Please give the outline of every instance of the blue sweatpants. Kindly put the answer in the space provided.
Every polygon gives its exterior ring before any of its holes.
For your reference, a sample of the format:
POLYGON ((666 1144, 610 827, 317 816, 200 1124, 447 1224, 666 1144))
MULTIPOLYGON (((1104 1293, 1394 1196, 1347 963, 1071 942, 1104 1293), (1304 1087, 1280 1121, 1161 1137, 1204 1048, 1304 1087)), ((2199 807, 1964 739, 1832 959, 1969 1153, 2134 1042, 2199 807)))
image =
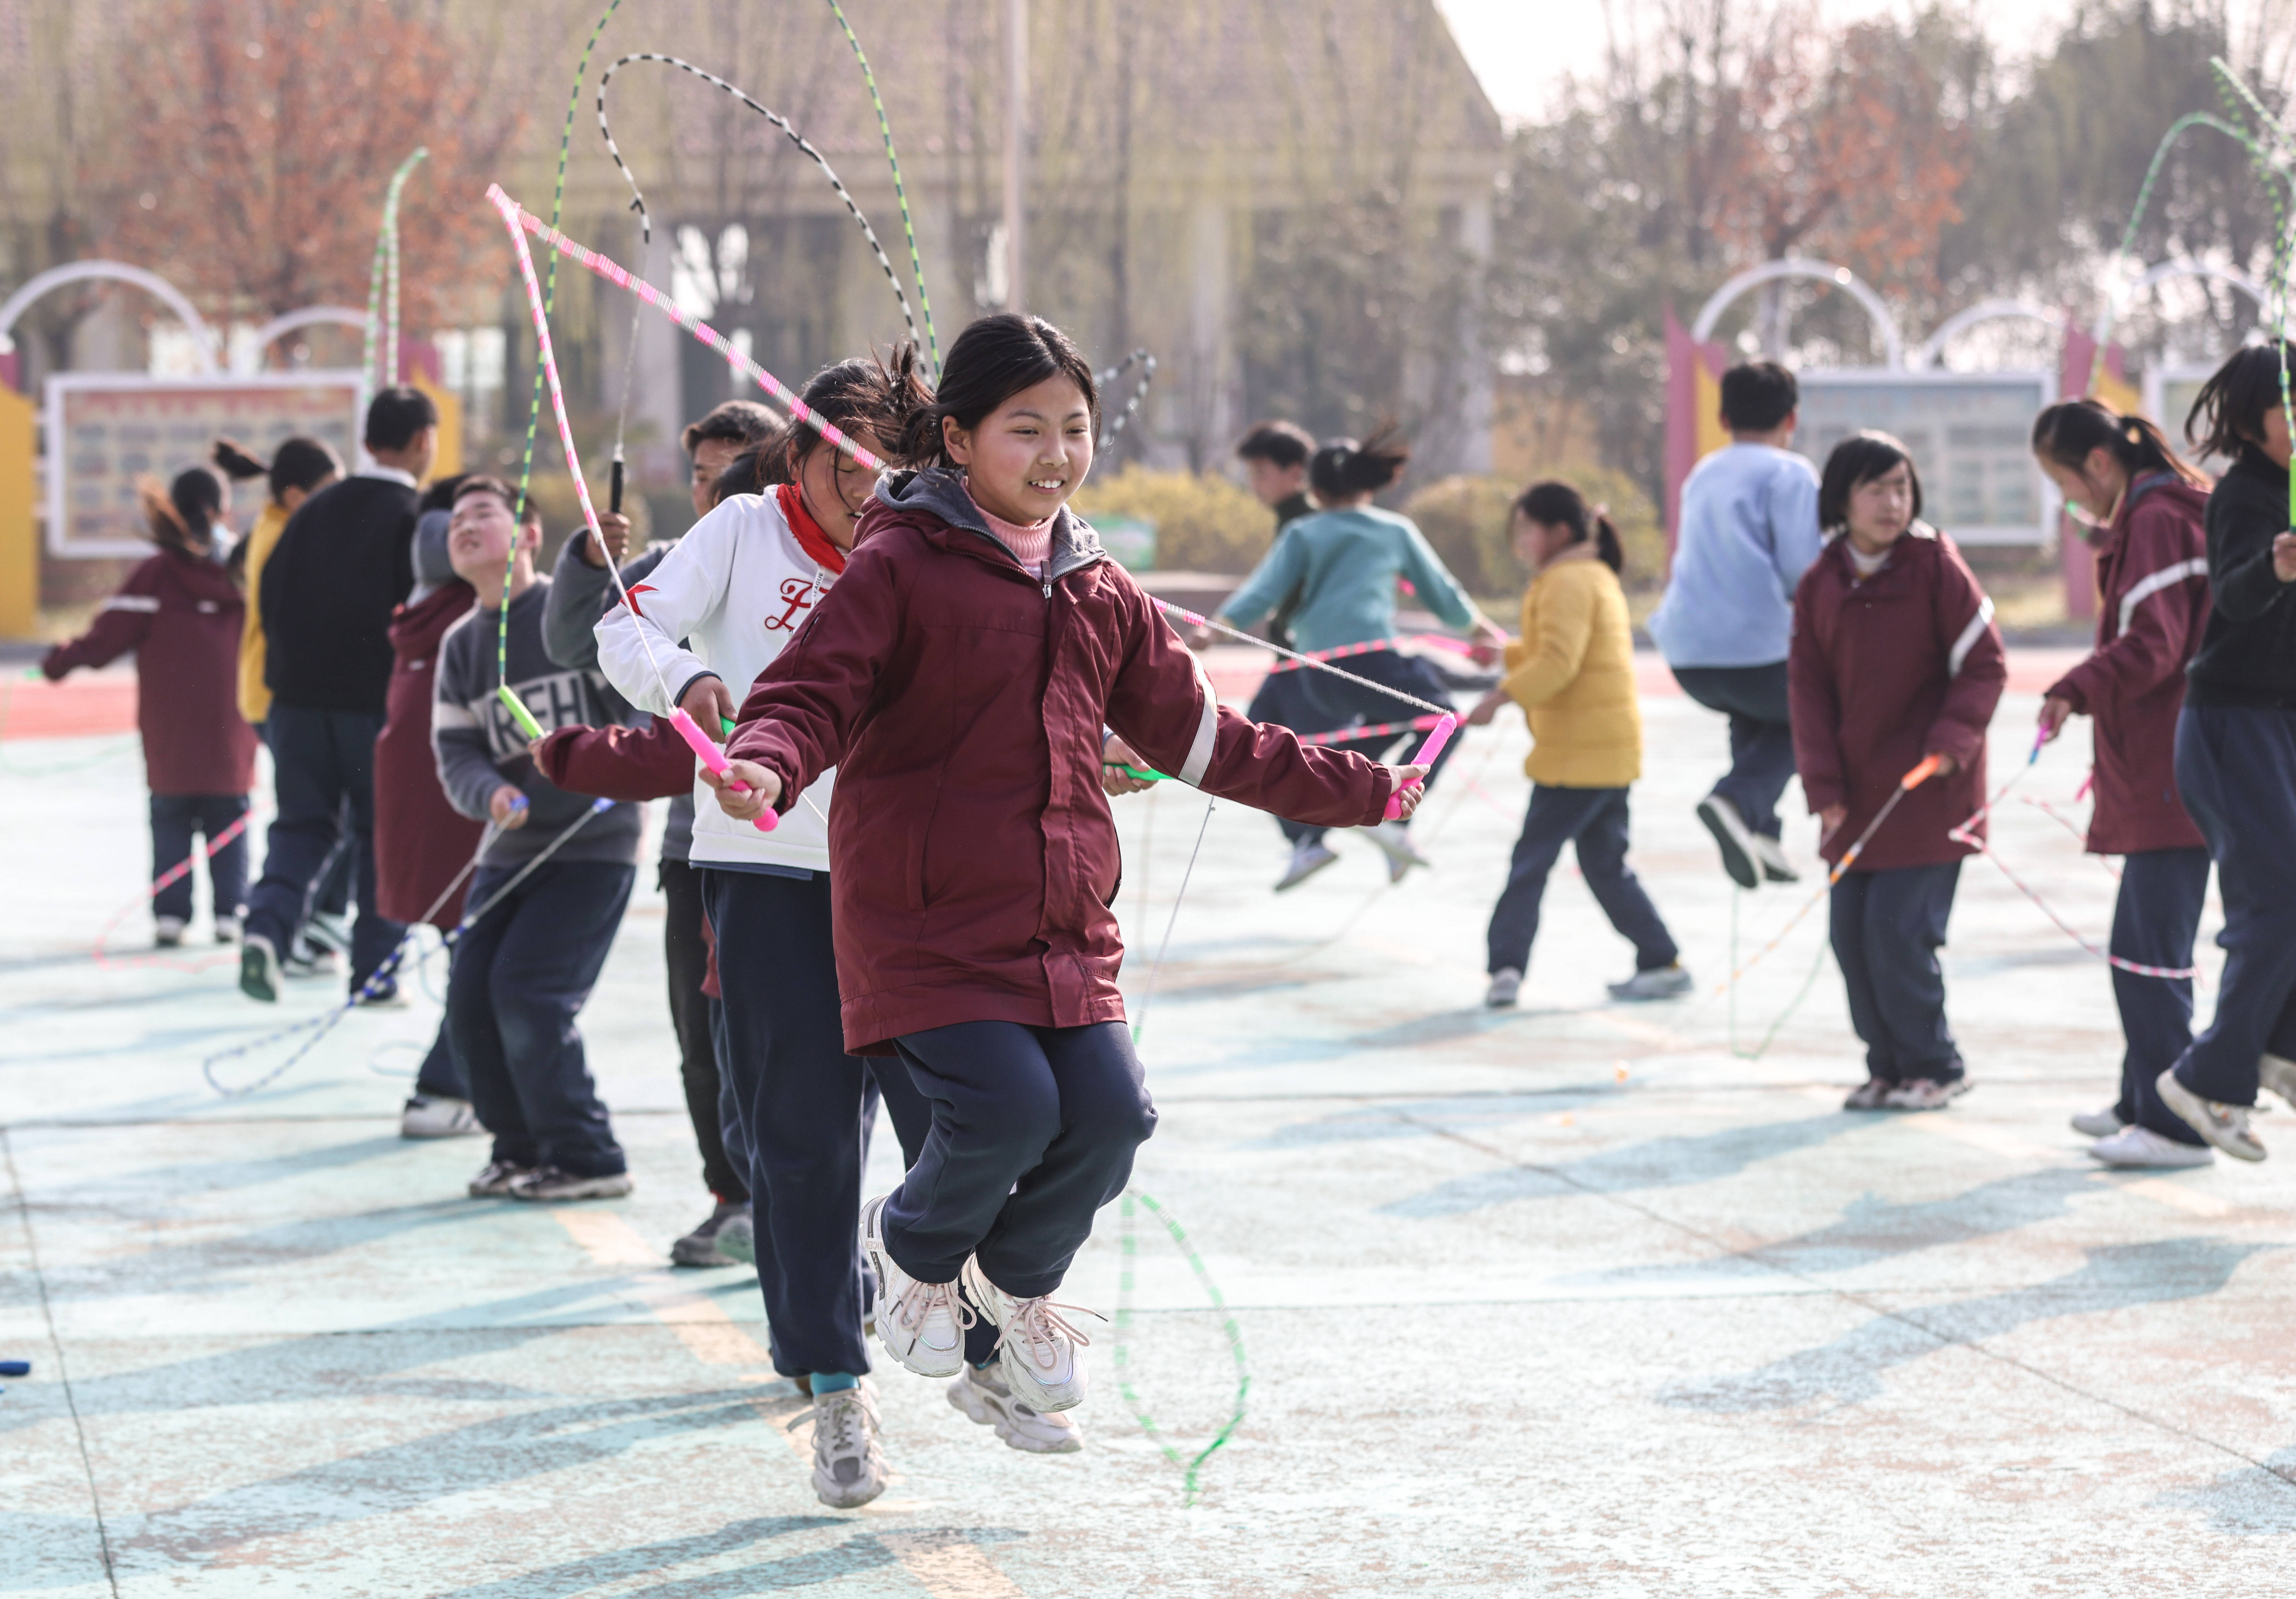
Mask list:
MULTIPOLYGON (((2109 949, 2114 956, 2145 965, 2175 969, 2190 968, 2211 865, 2206 848, 2182 848, 2131 853, 2125 859, 2109 949)), ((2169 980, 2141 975, 2113 967, 2111 979, 2126 1041, 2120 1093, 2116 1110, 2121 1119, 2181 1143, 2201 1145, 2204 1141, 2159 1100, 2157 1077, 2177 1062, 2192 1043, 2193 984, 2189 979, 2169 980)))
POLYGON ((1057 1289, 1100 1208, 1121 1194, 1136 1150, 1152 1133, 1157 1119, 1127 1027, 1119 1021, 1063 1029, 983 1020, 903 1035, 897 1045, 918 1090, 931 1106, 931 1128, 917 1160, 884 1209, 882 1222, 886 1248, 903 1269, 924 1283, 953 1282, 969 1254, 998 1289, 1025 1299, 1057 1289))
POLYGON ((1844 979, 1853 1029, 1866 1047, 1869 1075, 1892 1084, 1921 1079, 1951 1083, 1966 1073, 1945 1013, 1945 986, 1936 952, 1943 944, 1962 866, 1955 862, 1845 874, 1831 890, 1830 928, 1833 950, 1844 979))
POLYGON ((2235 1105, 2254 1104, 2263 1052, 2296 1059, 2296 710, 2271 708, 2187 706, 2179 716, 2176 742, 2176 773, 2180 797, 2206 840, 2215 865, 2226 922, 2218 940, 2227 955, 2212 1023, 2188 1047, 2175 1068, 2179 1082, 2204 1099, 2235 1105))
POLYGON ((922 1147, 932 1114, 899 1060, 864 1061, 845 1052, 832 939, 831 881, 825 873, 807 879, 705 867, 701 874, 717 944, 722 1001, 717 1009, 724 1141, 731 1157, 745 1157, 758 1275, 775 1368, 784 1375, 866 1373, 870 1368, 863 1333, 864 1280, 857 1238, 861 1186, 881 1095, 906 1155, 922 1147))
POLYGON ((1626 857, 1630 836, 1628 788, 1571 788, 1538 783, 1533 788, 1522 831, 1513 849, 1508 880, 1494 909, 1488 933, 1488 971, 1527 970, 1548 878, 1566 842, 1574 844, 1581 874, 1615 930, 1636 946, 1637 971, 1661 970, 1677 963, 1679 950, 1626 857))

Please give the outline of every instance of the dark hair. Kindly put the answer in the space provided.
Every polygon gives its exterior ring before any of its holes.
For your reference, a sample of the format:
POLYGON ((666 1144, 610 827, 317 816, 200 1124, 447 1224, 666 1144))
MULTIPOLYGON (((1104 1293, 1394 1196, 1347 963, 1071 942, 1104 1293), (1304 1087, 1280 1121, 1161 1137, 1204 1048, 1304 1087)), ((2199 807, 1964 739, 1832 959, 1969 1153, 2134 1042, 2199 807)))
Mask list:
POLYGON ((782 443, 778 434, 775 438, 749 447, 738 454, 715 479, 710 487, 710 502, 712 508, 736 495, 762 493, 772 487, 789 480, 783 472, 782 443))
POLYGON ((1246 460, 1263 460, 1280 469, 1287 470, 1305 464, 1316 448, 1312 436, 1295 423, 1279 419, 1257 422, 1235 448, 1237 457, 1246 460))
POLYGON ((1392 422, 1383 424, 1365 441, 1343 439, 1318 448, 1309 462, 1309 482, 1318 497, 1328 503, 1385 489, 1400 476, 1410 457, 1410 448, 1400 441, 1399 429, 1392 422))
POLYGON ((2031 433, 2031 447, 2037 455, 2069 471, 2082 472, 2094 449, 2104 447, 2130 475, 2167 472, 2191 484, 2205 484, 2204 477, 2178 455, 2156 424, 2142 415, 2121 415, 2091 397, 2051 404, 2038 415, 2031 433))
POLYGON ((434 480, 424 490, 418 500, 417 515, 436 510, 450 511, 463 486, 473 474, 459 473, 434 480))
POLYGON ((1623 571, 1623 545, 1604 506, 1591 506, 1577 488, 1559 480, 1547 480, 1532 485, 1516 501, 1512 511, 1540 524, 1566 527, 1573 530, 1572 545, 1594 540, 1599 558, 1615 573, 1623 571))
POLYGON ((2203 455, 2232 460, 2251 451, 2259 456, 2266 414, 2282 401, 2281 365, 2284 359, 2296 365, 2296 344, 2251 346, 2236 352, 2212 374, 2199 392, 2185 424, 2185 438, 2203 455), (2205 421, 2205 435, 2198 430, 2205 421))
POLYGON ((942 421, 952 418, 962 429, 974 429, 1015 394, 1054 377, 1068 377, 1084 395, 1095 434, 1101 412, 1094 371, 1071 340, 1058 328, 1040 318, 1001 312, 974 321, 955 339, 943 365, 937 394, 916 380, 896 390, 887 438, 894 441, 889 454, 899 461, 917 466, 954 465, 946 450, 942 421))
POLYGON ((1847 527, 1849 502, 1856 487, 1882 477, 1903 463, 1912 481, 1912 515, 1918 520, 1923 507, 1923 493, 1917 470, 1909 452, 1900 440, 1884 432, 1867 429, 1843 438, 1829 454, 1822 472, 1817 507, 1820 527, 1827 530, 1847 527))
POLYGON ((497 497, 516 521, 539 525, 540 518, 539 509, 529 496, 522 507, 517 493, 503 480, 489 475, 472 473, 455 479, 451 498, 451 505, 458 505, 462 500, 478 494, 488 494, 497 497))
POLYGON ((439 419, 436 407, 429 397, 417 389, 405 385, 382 390, 369 403, 363 439, 370 449, 398 450, 406 448, 424 428, 437 425, 439 419))
POLYGON ((1720 381, 1720 410, 1726 426, 1734 432, 1767 432, 1782 425, 1799 407, 1799 384, 1793 373, 1780 364, 1767 361, 1737 365, 1725 373, 1720 381))
MULTIPOLYGON (((933 393, 922 376, 920 352, 912 341, 897 344, 889 361, 873 357, 853 357, 824 366, 810 379, 800 396, 805 406, 865 447, 882 455, 893 447, 903 417, 914 407, 933 404, 933 393)), ((796 482, 800 466, 824 442, 818 430, 794 419, 780 433, 773 448, 761 452, 760 457, 778 482, 796 482)))
POLYGON ((214 468, 202 464, 179 472, 163 494, 154 479, 140 480, 137 488, 152 541, 163 548, 201 554, 212 538, 221 517, 226 491, 224 480, 214 468))
POLYGON ((217 438, 213 447, 211 459, 234 482, 266 477, 273 501, 278 504, 290 488, 310 492, 329 479, 342 476, 342 463, 331 447, 317 439, 297 434, 280 442, 267 465, 233 439, 217 438))
POLYGON ((761 403, 745 400, 731 400, 722 403, 681 431, 681 442, 689 457, 697 453, 701 444, 712 439, 749 446, 771 437, 783 425, 775 414, 761 403))

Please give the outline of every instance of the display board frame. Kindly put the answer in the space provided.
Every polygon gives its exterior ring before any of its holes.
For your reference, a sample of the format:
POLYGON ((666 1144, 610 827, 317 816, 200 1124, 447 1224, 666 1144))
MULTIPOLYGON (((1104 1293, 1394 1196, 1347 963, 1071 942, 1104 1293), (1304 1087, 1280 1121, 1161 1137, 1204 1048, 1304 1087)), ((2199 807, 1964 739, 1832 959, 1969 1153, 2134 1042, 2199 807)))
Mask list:
MULTIPOLYGON (((1804 369, 1796 374, 1802 391, 1805 412, 1814 390, 1895 387, 1902 389, 1969 387, 2023 390, 2026 397, 2038 396, 2032 414, 2057 400, 2060 388, 2057 373, 2038 369, 1972 372, 1877 367, 1804 369)), ((1915 464, 1923 475, 1925 506, 1923 518, 1946 531, 1957 544, 1972 547, 2049 547, 2056 539, 2062 510, 2054 488, 2020 440, 2020 447, 2031 478, 2037 517, 2031 523, 1991 521, 1959 522, 1943 511, 1947 484, 1938 462, 1915 450, 1915 464)), ((1823 453, 1803 447, 1808 434, 1805 425, 1792 447, 1823 470, 1823 453)), ((1890 428, 1880 418, 1860 425, 1890 428)), ((2031 414, 2023 421, 2029 438, 2031 414)))
MULTIPOLYGON (((152 546, 145 537, 70 537, 70 404, 75 397, 111 393, 160 398, 170 393, 198 395, 233 391, 333 390, 346 424, 343 441, 333 441, 351 469, 366 400, 363 374, 356 370, 323 369, 305 372, 163 378, 132 373, 58 373, 45 379, 43 398, 45 487, 42 545, 50 557, 65 560, 132 557, 150 554, 152 546)), ((153 463, 150 475, 163 480, 193 461, 168 459, 153 463)), ((263 449, 270 441, 258 436, 245 440, 252 448, 263 449)), ((324 423, 299 424, 298 430, 313 431, 324 423)))

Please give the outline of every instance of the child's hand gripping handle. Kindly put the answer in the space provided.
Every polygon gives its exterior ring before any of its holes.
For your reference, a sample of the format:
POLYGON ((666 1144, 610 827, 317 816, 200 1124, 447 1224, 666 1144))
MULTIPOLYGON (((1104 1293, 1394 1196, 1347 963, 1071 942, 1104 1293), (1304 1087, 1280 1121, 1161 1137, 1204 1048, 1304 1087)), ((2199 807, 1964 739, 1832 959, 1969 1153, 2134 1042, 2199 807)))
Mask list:
POLYGON ((1941 757, 1933 753, 1925 757, 1923 760, 1906 773, 1900 781, 1902 790, 1909 791, 1917 787, 1936 774, 1941 763, 1941 757))
MULTIPOLYGON (((1457 726, 1456 716, 1446 714, 1438 720, 1410 764, 1431 767, 1457 726)), ((1388 800, 1384 814, 1387 820, 1395 820, 1400 816, 1401 799, 1399 791, 1388 800)))
MULTIPOLYGON (((728 769, 729 762, 722 750, 704 734, 683 708, 674 709, 668 719, 701 762, 714 775, 723 777, 728 769)), ((754 824, 759 831, 771 832, 777 826, 778 816, 769 808, 754 820, 754 824)), ((745 793, 750 791, 746 784, 733 783, 728 785, 734 791, 745 793)))

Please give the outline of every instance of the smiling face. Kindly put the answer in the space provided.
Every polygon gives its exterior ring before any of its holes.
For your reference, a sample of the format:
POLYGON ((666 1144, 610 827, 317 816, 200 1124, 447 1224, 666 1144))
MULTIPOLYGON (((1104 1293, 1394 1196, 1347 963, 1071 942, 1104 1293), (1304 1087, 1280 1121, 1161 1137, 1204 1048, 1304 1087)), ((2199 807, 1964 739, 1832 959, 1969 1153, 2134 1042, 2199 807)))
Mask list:
POLYGON ((951 418, 943 418, 944 444, 949 457, 965 471, 971 495, 981 508, 1005 521, 1028 525, 1048 519, 1081 487, 1092 465, 1095 447, 1092 410, 1081 389, 1068 376, 1055 375, 1012 396, 972 430, 963 429, 951 418))
POLYGON ((1881 474, 1853 485, 1849 497, 1847 518, 1849 535, 1854 545, 1867 555, 1880 554, 1906 532, 1914 516, 1913 474, 1909 464, 1901 460, 1881 474))

